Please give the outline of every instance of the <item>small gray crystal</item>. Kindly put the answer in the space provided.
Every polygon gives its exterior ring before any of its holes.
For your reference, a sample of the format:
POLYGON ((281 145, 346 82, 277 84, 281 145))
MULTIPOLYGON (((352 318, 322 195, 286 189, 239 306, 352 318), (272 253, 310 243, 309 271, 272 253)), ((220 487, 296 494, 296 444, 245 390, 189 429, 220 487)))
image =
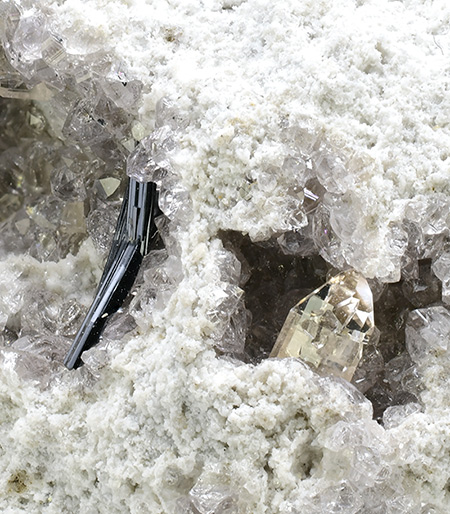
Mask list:
POLYGON ((417 403, 408 403, 404 405, 400 405, 392 406, 387 408, 383 415, 383 426, 387 429, 395 428, 401 424, 411 415, 422 411, 423 410, 421 405, 417 403))
POLYGON ((447 304, 450 304, 450 252, 444 252, 438 259, 433 262, 432 266, 432 270, 436 276, 436 277, 440 279, 442 283, 442 301, 447 304))
POLYGON ((430 359, 445 355, 448 350, 448 342, 450 339, 450 313, 444 306, 433 306, 427 308, 419 309, 412 311, 408 318, 406 326, 406 343, 408 351, 413 361, 419 364, 423 364, 430 359))
POLYGON ((175 146, 171 129, 167 125, 157 129, 141 141, 134 151, 129 156, 127 162, 127 174, 131 177, 139 181, 144 182, 151 181, 157 183, 159 187, 162 181, 167 175, 171 168, 170 162, 168 158, 168 154, 175 146))
POLYGON ((111 244, 117 219, 119 213, 119 209, 111 205, 101 204, 98 208, 90 212, 87 219, 87 230, 97 250, 101 255, 106 256, 111 244))
POLYGON ((174 131, 185 128, 188 124, 188 120, 180 115, 179 111, 176 106, 174 102, 168 98, 164 97, 157 102, 155 111, 156 115, 156 121, 155 125, 157 129, 165 126, 169 128, 174 131))
POLYGON ((66 120, 62 131, 64 136, 78 143, 89 145, 102 141, 108 138, 102 118, 96 116, 91 100, 79 100, 75 105, 66 120))
POLYGON ((17 340, 8 347, 2 349, 0 355, 3 360, 4 365, 12 365, 20 378, 24 380, 37 382, 42 389, 49 387, 52 381, 63 368, 63 358, 70 346, 70 341, 57 336, 25 336, 17 340))
POLYGON ((130 111, 134 108, 141 96, 142 87, 142 83, 137 80, 128 81, 125 77, 121 77, 118 75, 110 77, 102 83, 102 88, 108 98, 112 100, 117 107, 130 111))
POLYGON ((73 171, 70 167, 64 165, 60 167, 52 170, 51 185, 52 193, 59 199, 67 201, 84 201, 87 197, 87 195, 82 176, 73 171))

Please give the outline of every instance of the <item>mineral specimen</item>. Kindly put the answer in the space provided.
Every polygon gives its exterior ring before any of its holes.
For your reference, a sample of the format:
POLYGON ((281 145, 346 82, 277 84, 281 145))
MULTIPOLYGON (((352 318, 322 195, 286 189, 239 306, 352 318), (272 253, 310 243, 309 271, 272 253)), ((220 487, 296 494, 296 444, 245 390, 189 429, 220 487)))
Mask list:
POLYGON ((97 342, 107 317, 115 312, 122 304, 134 283, 144 256, 152 249, 156 236, 155 218, 160 212, 158 206, 156 187, 154 183, 138 183, 135 179, 130 179, 117 224, 112 245, 96 295, 86 317, 77 334, 64 363, 70 369, 79 366, 81 362, 81 352, 93 346, 97 342))
POLYGON ((187 498, 180 499, 177 506, 177 511, 181 514, 237 514, 237 504, 236 497, 226 488, 222 486, 207 487, 200 485, 196 485, 190 492, 187 498))
POLYGON ((442 283, 442 301, 447 304, 450 304, 450 252, 446 251, 432 264, 432 270, 436 276, 436 277, 440 279, 442 283))
POLYGON ((294 2, 220 0, 186 8, 182 2, 161 2, 105 1, 0 0, 0 305, 1 470, 5 487, 0 510, 15 512, 185 512, 191 514, 250 512, 333 514, 448 512, 448 360, 449 316, 442 303, 450 298, 448 169, 449 141, 446 88, 447 8, 446 2, 294 2), (68 374, 61 363, 86 313, 107 254, 126 187, 126 173, 138 182, 156 182, 163 216, 155 221, 165 246, 146 255, 127 301, 108 320, 99 344, 83 354, 84 368, 68 374), (296 359, 266 360, 291 306, 321 285, 332 267, 339 272, 355 266, 366 276, 373 295, 374 315, 350 303, 380 329, 363 331, 360 312, 348 323, 349 312, 331 303, 338 284, 327 284, 293 311, 291 340, 283 349, 306 359, 322 374, 350 372, 363 344, 364 352, 351 381, 317 375, 296 359), (218 477, 197 482, 198 474, 219 463, 218 477), (227 247, 224 231, 239 241, 227 247), (336 32, 336 20, 351 20, 336 32), (297 343, 304 330, 312 340, 297 343))
POLYGON ((298 357, 305 361, 322 374, 332 374, 350 381, 361 358, 363 345, 374 330, 374 321, 372 293, 364 277, 356 271, 350 270, 333 277, 324 285, 303 299, 291 309, 270 356, 279 358, 298 357))
POLYGON ((414 310, 409 315, 406 326, 406 340, 407 348, 412 360, 418 364, 431 363, 435 358, 439 358, 446 355, 448 350, 448 343, 450 336, 450 312, 443 306, 432 306, 427 308, 414 310))

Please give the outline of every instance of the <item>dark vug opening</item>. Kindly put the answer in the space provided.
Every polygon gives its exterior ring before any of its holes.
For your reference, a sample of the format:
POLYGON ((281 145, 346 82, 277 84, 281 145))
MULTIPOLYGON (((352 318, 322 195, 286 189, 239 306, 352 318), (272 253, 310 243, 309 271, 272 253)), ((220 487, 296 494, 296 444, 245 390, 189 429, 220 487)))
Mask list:
MULTIPOLYGON (((256 364, 268 357, 289 311, 296 303, 326 282, 327 273, 334 269, 319 255, 304 257, 284 254, 275 238, 264 242, 253 243, 249 237, 234 231, 223 231, 220 236, 225 248, 233 252, 242 263, 242 275, 250 276, 243 285, 245 306, 251 313, 252 319, 247 331, 243 360, 256 364)), ((439 280, 431 273, 429 260, 421 260, 419 264, 418 278, 403 280, 397 283, 382 285, 374 283, 374 310, 377 336, 365 345, 363 356, 352 382, 372 403, 374 408, 374 419, 380 422, 386 408, 411 402, 419 402, 415 368, 406 349, 405 340, 405 324, 410 310, 440 302, 441 289, 439 280)))

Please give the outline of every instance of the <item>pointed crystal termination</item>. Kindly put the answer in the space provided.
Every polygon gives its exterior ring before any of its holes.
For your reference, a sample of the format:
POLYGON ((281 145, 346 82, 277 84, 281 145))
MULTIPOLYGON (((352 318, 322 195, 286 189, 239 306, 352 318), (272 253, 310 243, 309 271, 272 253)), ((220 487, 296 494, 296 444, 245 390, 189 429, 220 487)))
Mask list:
POLYGON ((334 375, 350 381, 362 356, 363 345, 368 339, 374 329, 373 298, 369 285, 363 276, 353 269, 336 275, 322 286, 303 299, 291 309, 279 335, 270 356, 279 358, 294 357, 300 358, 322 375, 334 375))
POLYGON ((97 343, 108 317, 120 307, 131 289, 138 273, 143 257, 154 247, 157 236, 155 217, 160 214, 156 185, 152 182, 142 183, 130 178, 119 216, 114 237, 109 255, 92 304, 86 316, 64 361, 65 366, 69 369, 81 366, 81 354, 97 343))

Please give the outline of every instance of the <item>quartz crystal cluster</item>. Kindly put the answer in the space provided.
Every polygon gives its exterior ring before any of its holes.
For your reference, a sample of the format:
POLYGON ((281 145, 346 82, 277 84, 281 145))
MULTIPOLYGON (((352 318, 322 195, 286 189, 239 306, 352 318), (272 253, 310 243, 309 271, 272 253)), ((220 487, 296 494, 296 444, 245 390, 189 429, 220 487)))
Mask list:
MULTIPOLYGON (((63 38, 52 27, 44 15, 34 9, 23 10, 15 1, 0 5, 0 115, 1 119, 0 168, 0 254, 3 259, 11 255, 28 255, 42 262, 59 261, 77 252, 88 236, 104 259, 109 250, 126 183, 126 173, 140 180, 157 182, 160 189, 160 206, 171 220, 177 211, 188 217, 189 198, 172 171, 168 155, 175 145, 177 130, 185 125, 168 99, 164 98, 156 105, 156 130, 149 135, 137 120, 142 84, 128 76, 123 65, 106 52, 67 54, 63 38)), ((45 377, 62 362, 61 357, 77 330, 87 309, 74 298, 67 299, 38 289, 15 300, 16 307, 2 313, 2 340, 17 361, 17 366, 29 370, 24 375, 34 378, 42 376, 40 371, 33 372, 25 359, 43 356, 42 366, 45 377)), ((168 248, 149 257, 145 273, 137 282, 130 312, 138 319, 141 311, 136 305, 148 306, 149 298, 158 299, 157 305, 163 306, 180 276, 179 257, 167 253, 176 247, 170 244, 168 232, 169 219, 159 219, 162 237, 168 248)), ((124 337, 119 328, 107 339, 124 337)))
POLYGON ((1 63, 3 129, 1 163, 6 173, 2 175, 3 188, 1 201, 4 206, 1 229, 1 251, 27 253, 40 260, 57 260, 76 251, 89 233, 102 251, 107 244, 98 239, 112 234, 114 220, 124 186, 123 173, 126 156, 135 144, 132 134, 133 121, 139 97, 139 84, 128 83, 120 64, 111 62, 107 54, 98 54, 96 64, 83 70, 83 55, 67 57, 61 37, 51 29, 43 15, 31 10, 22 12, 14 2, 2 5, 3 26, 1 32, 2 50, 1 63), (35 95, 36 88, 46 92, 46 96, 35 95))

